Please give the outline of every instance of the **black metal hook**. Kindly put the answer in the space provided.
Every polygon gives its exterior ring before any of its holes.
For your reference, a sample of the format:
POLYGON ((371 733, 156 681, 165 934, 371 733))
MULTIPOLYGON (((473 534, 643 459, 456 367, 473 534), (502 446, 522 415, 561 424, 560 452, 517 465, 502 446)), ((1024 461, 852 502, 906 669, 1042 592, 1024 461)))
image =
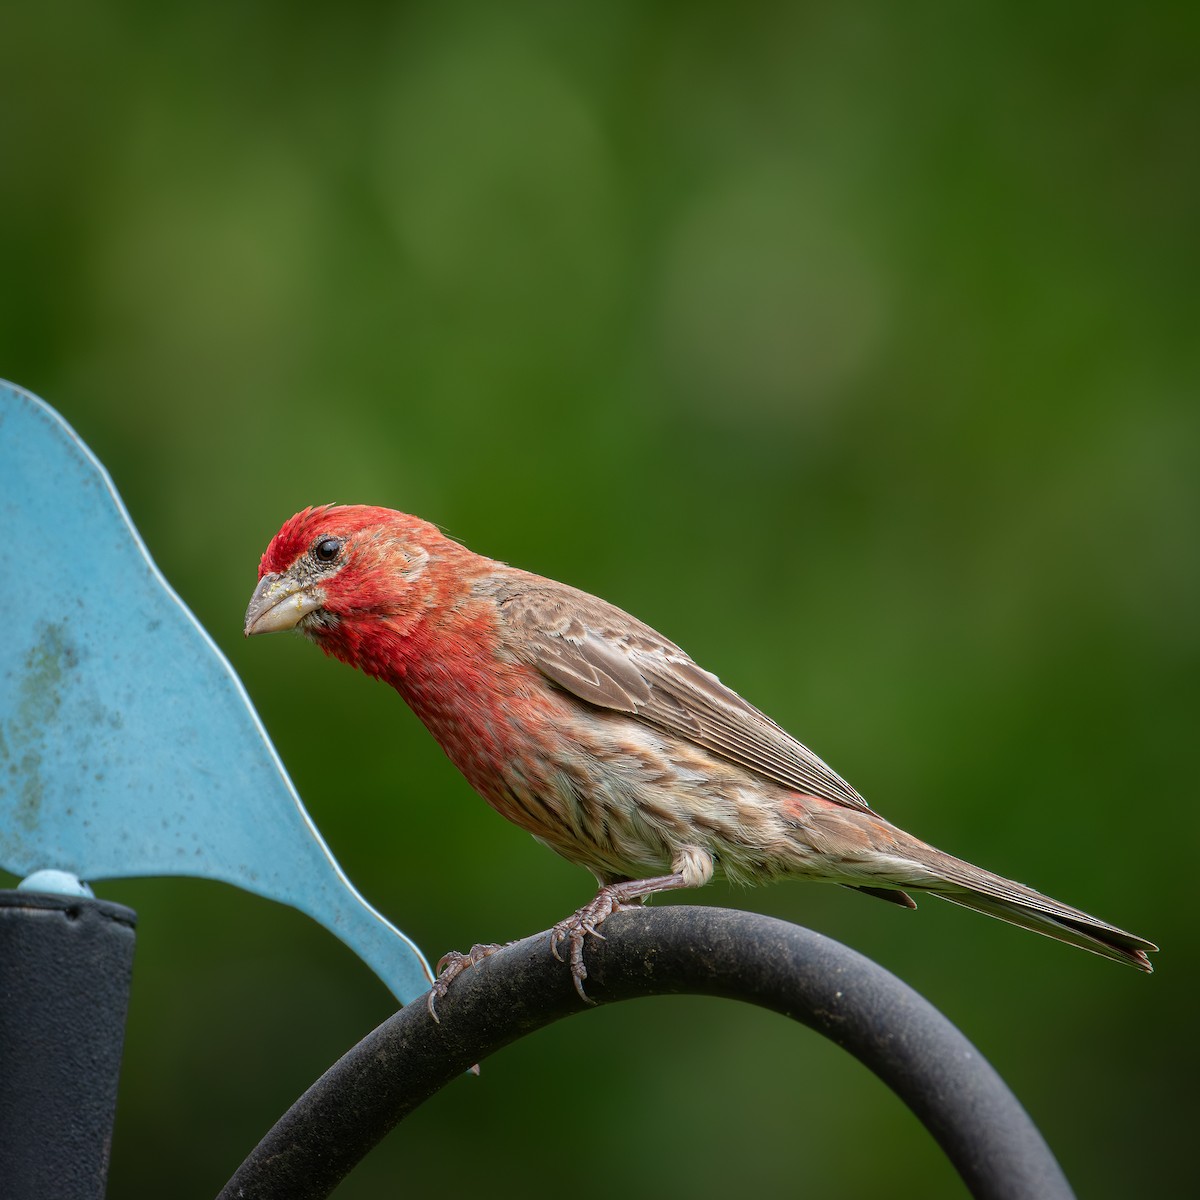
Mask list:
MULTIPOLYGON (((656 994, 707 994, 756 1003, 805 1024, 849 1051, 892 1088, 931 1132, 977 1200, 1074 1200, 1071 1188, 1038 1130, 1003 1081, 964 1036, 922 997, 873 961, 812 931, 758 914, 707 907, 679 906, 621 912, 604 924, 604 940, 589 939, 587 989, 597 1005, 656 994)), ((318 1200, 331 1194, 339 1182, 397 1123, 448 1082, 497 1049, 562 1017, 583 1012, 567 968, 550 955, 548 931, 515 944, 486 959, 457 979, 438 1008, 441 1024, 435 1023, 421 1000, 398 1012, 356 1045, 308 1090, 266 1135, 222 1191, 218 1200, 318 1200)))

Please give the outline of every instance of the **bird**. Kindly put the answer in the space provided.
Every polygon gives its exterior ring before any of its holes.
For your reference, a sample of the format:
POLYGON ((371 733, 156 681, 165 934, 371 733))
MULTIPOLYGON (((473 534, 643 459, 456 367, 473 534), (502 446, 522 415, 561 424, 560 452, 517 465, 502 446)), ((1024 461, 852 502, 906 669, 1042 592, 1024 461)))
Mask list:
MULTIPOLYGON (((662 892, 702 887, 715 877, 755 886, 783 879, 834 882, 912 909, 916 890, 1151 973, 1155 944, 1032 889, 943 852, 890 823, 822 759, 650 626, 595 595, 472 552, 428 521, 387 508, 364 504, 306 507, 285 522, 263 553, 244 625, 245 636, 295 629, 331 656, 395 688, 467 781, 497 813, 597 879, 596 896, 552 929, 551 948, 558 958, 565 943, 575 989, 587 1003, 584 945, 613 913, 662 892)), ((452 952, 443 959, 428 1004, 444 994, 455 976, 498 947, 477 944, 468 955, 452 952)))

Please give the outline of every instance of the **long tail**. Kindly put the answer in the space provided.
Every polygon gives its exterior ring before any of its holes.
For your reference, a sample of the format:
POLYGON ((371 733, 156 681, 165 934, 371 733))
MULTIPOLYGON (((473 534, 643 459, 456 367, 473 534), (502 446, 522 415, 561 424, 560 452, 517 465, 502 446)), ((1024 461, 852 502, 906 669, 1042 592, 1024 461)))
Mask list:
POLYGON ((912 885, 950 902, 988 915, 1150 973, 1154 969, 1147 955, 1159 949, 1153 943, 1051 898, 1023 885, 991 873, 920 843, 922 853, 914 856, 934 879, 912 880, 912 885))

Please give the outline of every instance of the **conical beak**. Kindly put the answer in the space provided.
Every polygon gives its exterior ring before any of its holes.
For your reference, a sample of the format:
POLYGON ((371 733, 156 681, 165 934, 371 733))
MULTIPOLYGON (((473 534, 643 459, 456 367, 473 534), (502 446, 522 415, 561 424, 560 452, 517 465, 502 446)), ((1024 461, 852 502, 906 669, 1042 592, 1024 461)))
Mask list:
POLYGON ((305 585, 286 575, 267 574, 259 581, 248 606, 245 618, 244 635, 249 636, 294 628, 303 617, 321 607, 325 597, 321 589, 313 585, 305 585))

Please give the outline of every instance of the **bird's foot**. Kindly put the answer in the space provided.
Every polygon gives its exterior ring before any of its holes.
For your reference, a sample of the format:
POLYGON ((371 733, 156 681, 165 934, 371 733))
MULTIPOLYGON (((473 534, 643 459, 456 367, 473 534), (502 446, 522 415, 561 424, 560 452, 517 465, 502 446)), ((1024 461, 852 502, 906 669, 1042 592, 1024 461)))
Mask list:
POLYGON ((552 929, 550 941, 551 951, 558 960, 569 962, 575 989, 584 1002, 590 1005, 596 1003, 585 993, 584 982, 588 974, 583 957, 584 942, 589 935, 604 940, 599 928, 613 913, 638 906, 640 900, 631 904, 621 896, 622 884, 603 886, 592 900, 569 917, 557 923, 552 929), (568 958, 564 961, 559 948, 565 940, 567 944, 568 958))
POLYGON ((501 944, 475 944, 467 954, 456 951, 450 951, 440 959, 437 965, 437 976, 429 991, 427 998, 427 1009, 435 1021, 441 1023, 435 1007, 437 1002, 444 998, 454 980, 467 969, 475 966, 482 960, 514 943, 501 944))

